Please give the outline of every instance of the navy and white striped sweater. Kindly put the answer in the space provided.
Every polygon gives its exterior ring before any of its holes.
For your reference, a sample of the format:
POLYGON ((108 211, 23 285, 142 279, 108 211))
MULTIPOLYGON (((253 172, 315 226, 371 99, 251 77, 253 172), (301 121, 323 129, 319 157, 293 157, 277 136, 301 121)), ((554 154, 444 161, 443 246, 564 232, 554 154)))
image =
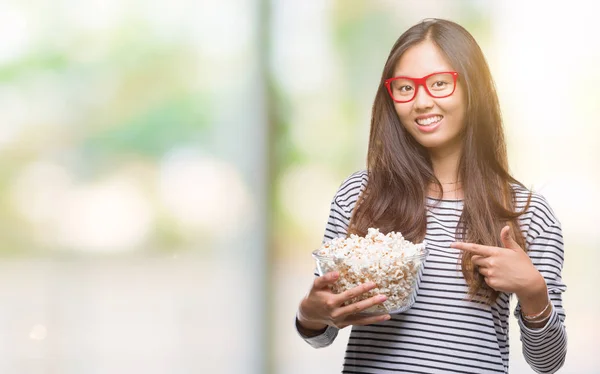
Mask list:
MULTIPOLYGON (((496 304, 491 306, 467 300, 467 285, 458 265, 459 250, 449 247, 455 240, 456 227, 462 211, 462 200, 428 200, 426 240, 430 253, 426 261, 416 302, 411 309, 401 314, 393 315, 391 320, 367 326, 352 326, 344 360, 343 373, 421 373, 425 374, 444 373, 509 373, 509 346, 508 335, 511 294, 501 293, 496 304)), ((545 278, 553 308, 551 316, 545 327, 538 329, 530 329, 524 325, 517 306, 514 313, 518 320, 525 359, 537 373, 555 373, 565 361, 567 341, 561 295, 566 289, 561 278, 563 262, 563 242, 560 224, 545 199, 534 192, 529 209, 519 218, 532 262, 545 278)), ((359 194, 366 186, 368 176, 365 170, 353 174, 344 181, 333 199, 323 241, 346 236, 350 218, 359 194)), ((323 334, 313 337, 301 336, 312 346, 318 348, 330 345, 336 337, 338 330, 329 326, 323 334)), ((525 188, 516 187, 517 210, 524 207, 529 193, 525 188)))

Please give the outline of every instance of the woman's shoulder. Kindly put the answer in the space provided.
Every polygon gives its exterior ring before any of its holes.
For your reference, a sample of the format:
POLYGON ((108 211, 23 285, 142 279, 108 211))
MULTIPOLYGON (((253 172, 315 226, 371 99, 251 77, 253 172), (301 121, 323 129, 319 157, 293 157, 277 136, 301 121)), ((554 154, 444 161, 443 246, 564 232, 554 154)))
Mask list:
POLYGON ((335 202, 342 207, 351 208, 357 200, 360 193, 365 189, 368 179, 368 174, 367 170, 361 170, 353 173, 346 177, 343 181, 339 187, 337 192, 335 196, 335 202))
POLYGON ((546 224, 550 225, 555 224, 560 224, 549 202, 544 195, 539 192, 532 189, 531 190, 519 184, 511 184, 513 191, 517 210, 522 210, 525 215, 544 220, 546 224))
POLYGON ((360 170, 351 174, 343 180, 340 186, 339 190, 345 189, 351 187, 360 187, 368 181, 368 174, 367 170, 360 170))

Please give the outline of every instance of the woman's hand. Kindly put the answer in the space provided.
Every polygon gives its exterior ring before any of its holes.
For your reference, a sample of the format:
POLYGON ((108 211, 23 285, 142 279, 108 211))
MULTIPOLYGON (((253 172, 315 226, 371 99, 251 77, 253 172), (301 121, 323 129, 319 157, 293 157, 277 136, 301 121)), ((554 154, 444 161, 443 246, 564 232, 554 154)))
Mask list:
POLYGON ((521 302, 530 305, 534 310, 541 300, 542 309, 547 301, 547 292, 545 280, 532 263, 530 258, 514 240, 511 235, 508 224, 502 230, 500 235, 503 247, 486 246, 477 244, 456 242, 451 247, 473 253, 472 262, 489 286, 495 290, 502 292, 515 293, 521 302))
POLYGON ((300 303, 298 314, 298 321, 303 328, 315 331, 324 329, 327 326, 333 326, 341 329, 349 325, 366 325, 391 319, 389 314, 374 316, 361 316, 355 314, 363 311, 374 305, 380 304, 386 300, 385 295, 377 295, 365 300, 343 306, 345 302, 373 289, 377 286, 371 282, 363 284, 339 294, 334 294, 331 290, 329 286, 335 282, 340 275, 336 272, 331 272, 322 276, 315 278, 312 288, 300 303))

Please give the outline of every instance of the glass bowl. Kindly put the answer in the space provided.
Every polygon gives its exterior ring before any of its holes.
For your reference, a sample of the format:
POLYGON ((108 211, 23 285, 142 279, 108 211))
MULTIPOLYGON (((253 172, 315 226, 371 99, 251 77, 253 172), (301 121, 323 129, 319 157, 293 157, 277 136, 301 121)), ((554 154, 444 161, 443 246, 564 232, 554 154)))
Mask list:
POLYGON ((420 243, 417 255, 403 257, 391 260, 379 257, 357 263, 350 263, 346 260, 318 254, 319 250, 312 251, 312 255, 315 260, 318 274, 323 275, 329 272, 335 271, 339 272, 339 278, 331 287, 333 292, 338 294, 367 282, 374 282, 377 286, 373 289, 360 295, 343 304, 348 305, 371 297, 380 294, 387 295, 387 300, 380 304, 375 305, 357 314, 366 315, 397 314, 406 311, 414 304, 418 290, 423 269, 423 265, 429 252, 424 243, 420 243))

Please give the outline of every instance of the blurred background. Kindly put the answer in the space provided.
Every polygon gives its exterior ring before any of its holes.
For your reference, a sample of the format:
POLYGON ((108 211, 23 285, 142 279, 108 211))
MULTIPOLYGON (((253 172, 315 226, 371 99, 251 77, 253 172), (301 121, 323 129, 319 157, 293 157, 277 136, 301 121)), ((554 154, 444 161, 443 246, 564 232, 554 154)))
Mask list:
MULTIPOLYGON (((486 53, 498 88, 505 121, 511 169, 517 179, 547 197, 563 225, 566 246, 564 275, 569 351, 562 373, 600 373, 600 301, 597 296, 600 232, 600 139, 599 99, 600 31, 593 2, 458 1, 326 0, 315 1, 205 0, 138 1, 134 0, 3 0, 0 4, 0 330, 0 372, 25 374, 168 373, 339 373, 348 332, 344 329, 329 349, 313 350, 296 335, 293 325, 296 308, 314 276, 310 252, 320 245, 331 199, 343 178, 365 166, 370 110, 385 59, 398 35, 425 17, 449 18, 467 27, 486 53)), ((511 320, 511 373, 532 373, 522 358, 518 329, 511 320)))

